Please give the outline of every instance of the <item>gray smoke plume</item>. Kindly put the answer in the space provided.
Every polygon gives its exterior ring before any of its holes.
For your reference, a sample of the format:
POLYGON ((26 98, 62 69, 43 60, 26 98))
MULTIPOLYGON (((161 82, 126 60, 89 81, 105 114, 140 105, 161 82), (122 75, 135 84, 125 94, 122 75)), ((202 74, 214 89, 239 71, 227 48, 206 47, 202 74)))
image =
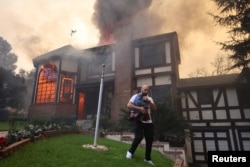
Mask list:
POLYGON ((94 8, 95 8, 95 12, 93 16, 93 21, 94 23, 98 28, 100 32, 100 40, 99 42, 100 44, 113 42, 123 35, 125 35, 122 31, 123 28, 132 24, 132 21, 135 16, 141 11, 148 8, 151 4, 152 0, 97 0, 95 5, 94 8))
POLYGON ((20 1, 0 1, 0 8, 1 12, 0 19, 3 24, 0 28, 0 33, 12 46, 13 50, 18 56, 18 66, 28 70, 33 69, 32 58, 68 44, 72 41, 72 46, 81 49, 92 47, 97 45, 101 40, 105 41, 105 36, 110 42, 119 41, 123 41, 127 39, 137 39, 176 31, 178 35, 181 57, 181 76, 186 76, 197 67, 211 66, 209 63, 213 61, 213 57, 220 53, 220 46, 216 45, 214 41, 228 41, 227 31, 224 27, 216 26, 212 19, 207 13, 211 13, 218 12, 217 7, 213 1, 201 0, 120 0, 74 0, 70 1, 64 0, 57 0, 49 2, 43 0, 29 1, 29 5, 20 1), (77 33, 71 38, 70 32, 73 28, 77 29, 77 33), (51 13, 49 18, 43 13, 51 13), (117 39, 119 36, 122 40, 117 39), (192 62, 200 62, 195 64, 192 62))

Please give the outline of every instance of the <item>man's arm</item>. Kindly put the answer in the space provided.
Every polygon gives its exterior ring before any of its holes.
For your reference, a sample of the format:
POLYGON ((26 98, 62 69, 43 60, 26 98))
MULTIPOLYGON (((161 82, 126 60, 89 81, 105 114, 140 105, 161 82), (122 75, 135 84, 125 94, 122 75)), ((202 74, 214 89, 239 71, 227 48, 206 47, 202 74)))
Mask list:
POLYGON ((150 107, 152 111, 156 111, 157 109, 157 108, 156 104, 150 101, 149 100, 150 107))
POLYGON ((148 110, 143 107, 138 106, 134 105, 130 100, 127 105, 127 107, 131 110, 139 110, 140 111, 144 114, 147 112, 147 111, 148 110))
POLYGON ((143 99, 143 100, 147 101, 150 105, 151 110, 156 111, 157 109, 157 107, 155 103, 154 103, 152 98, 148 96, 144 96, 143 99))

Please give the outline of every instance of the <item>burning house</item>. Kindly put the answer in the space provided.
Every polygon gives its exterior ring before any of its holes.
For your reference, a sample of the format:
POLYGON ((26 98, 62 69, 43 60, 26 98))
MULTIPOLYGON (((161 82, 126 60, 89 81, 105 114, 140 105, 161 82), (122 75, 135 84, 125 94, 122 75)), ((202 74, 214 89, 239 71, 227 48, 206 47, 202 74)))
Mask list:
POLYGON ((32 102, 29 109, 29 117, 45 116, 47 117, 62 116, 74 118, 78 121, 85 121, 91 119, 97 113, 100 78, 102 68, 102 64, 105 64, 101 115, 105 115, 114 120, 119 120, 120 110, 125 108, 130 97, 140 88, 142 84, 148 84, 151 88, 151 95, 156 102, 166 102, 175 110, 185 117, 192 127, 186 130, 194 134, 186 143, 186 150, 188 162, 206 163, 207 159, 207 151, 225 151, 230 150, 237 151, 239 150, 250 151, 250 105, 249 70, 245 70, 243 74, 234 74, 218 76, 197 78, 180 79, 178 66, 181 62, 177 32, 173 32, 157 35, 151 35, 147 32, 140 36, 135 34, 133 30, 136 24, 133 20, 137 14, 150 6, 151 0, 106 1, 98 0, 95 7, 96 11, 94 17, 94 21, 99 29, 101 35, 99 45, 94 47, 82 50, 78 50, 69 45, 67 45, 37 57, 33 59, 33 63, 36 69, 36 74, 32 102), (101 11, 106 8, 106 12, 101 11))
POLYGON ((133 40, 129 42, 99 46, 82 50, 75 50, 72 46, 68 45, 32 59, 36 68, 36 79, 33 96, 32 104, 29 110, 29 117, 40 116, 54 117, 52 116, 60 115, 69 117, 74 115, 77 120, 84 120, 96 114, 97 108, 101 69, 103 64, 105 64, 104 87, 102 107, 102 113, 110 117, 115 120, 118 120, 121 109, 126 107, 129 97, 143 84, 147 84, 151 86, 151 94, 158 102, 169 98, 172 105, 176 105, 171 96, 177 93, 176 83, 179 78, 178 67, 180 59, 177 34, 175 32, 166 34, 133 40))
POLYGON ((125 108, 130 96, 139 89, 142 84, 147 84, 151 86, 151 96, 158 102, 167 102, 177 111, 190 123, 191 128, 187 130, 194 134, 187 142, 187 156, 190 162, 196 162, 203 163, 207 161, 207 151, 218 150, 222 151, 233 150, 239 150, 250 151, 250 130, 249 132, 250 110, 249 101, 250 97, 249 78, 249 70, 245 70, 240 74, 236 74, 208 77, 180 79, 179 76, 178 66, 180 63, 180 57, 177 33, 173 32, 164 34, 132 40, 124 43, 116 43, 94 47, 82 50, 76 50, 72 46, 68 45, 32 59, 36 69, 36 76, 32 102, 29 109, 29 117, 45 116, 48 117, 59 116, 73 117, 79 121, 84 121, 89 119, 96 115, 97 111, 100 80, 102 68, 102 63, 106 65, 105 70, 101 114, 109 117, 114 120, 118 120, 121 109, 125 108), (173 98, 177 96, 183 98, 173 98))

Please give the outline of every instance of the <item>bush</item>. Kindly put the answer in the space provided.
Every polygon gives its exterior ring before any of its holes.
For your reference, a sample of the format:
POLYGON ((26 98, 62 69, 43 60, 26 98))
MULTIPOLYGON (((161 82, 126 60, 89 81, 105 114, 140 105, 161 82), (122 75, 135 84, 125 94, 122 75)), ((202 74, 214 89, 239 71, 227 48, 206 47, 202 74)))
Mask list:
POLYGON ((183 146, 185 143, 185 139, 189 134, 185 133, 184 129, 188 129, 189 125, 186 120, 175 111, 170 108, 165 104, 157 104, 157 111, 152 113, 152 118, 154 123, 155 131, 155 139, 161 141, 166 141, 170 143, 170 145, 175 146, 183 146))
MULTIPOLYGON (((112 130, 112 129, 114 126, 115 125, 113 121, 107 116, 100 116, 99 125, 99 129, 104 130, 102 131, 107 131, 112 130)), ((92 127, 94 127, 95 129, 96 125, 96 118, 94 118, 94 120, 92 122, 92 127)))
POLYGON ((49 123, 50 119, 47 117, 39 116, 41 117, 35 117, 29 120, 29 124, 38 125, 40 125, 41 126, 46 124, 49 123))
POLYGON ((55 116, 50 119, 50 123, 54 123, 59 125, 63 125, 61 126, 66 125, 71 125, 75 123, 75 120, 71 118, 63 116, 55 116))
POLYGON ((124 132, 123 131, 129 132, 134 130, 134 123, 133 121, 129 121, 128 119, 130 114, 130 110, 121 109, 121 112, 119 121, 115 127, 115 130, 120 132, 124 132))
POLYGON ((22 116, 23 115, 14 114, 10 114, 9 117, 8 121, 9 123, 9 127, 10 127, 9 131, 12 131, 17 130, 17 124, 20 123, 26 124, 27 123, 27 119, 22 116))

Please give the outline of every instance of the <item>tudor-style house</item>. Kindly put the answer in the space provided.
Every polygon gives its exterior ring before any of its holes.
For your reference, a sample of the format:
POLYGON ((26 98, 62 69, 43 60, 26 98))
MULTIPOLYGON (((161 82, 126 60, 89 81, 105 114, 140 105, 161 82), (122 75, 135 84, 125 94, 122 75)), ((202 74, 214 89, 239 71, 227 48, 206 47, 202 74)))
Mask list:
POLYGON ((207 151, 218 150, 246 150, 250 151, 250 101, 249 70, 245 70, 240 74, 236 74, 208 77, 180 79, 179 76, 178 66, 180 63, 180 57, 177 32, 169 33, 127 41, 118 42, 113 44, 94 47, 82 50, 78 50, 69 45, 64 46, 53 51, 44 54, 33 59, 33 63, 36 69, 36 75, 33 93, 32 103, 29 108, 29 118, 41 116, 52 117, 60 115, 61 116, 71 117, 79 121, 85 121, 91 119, 97 112, 100 81, 102 70, 102 64, 105 64, 104 74, 103 93, 101 109, 101 114, 107 116, 113 120, 118 121, 121 109, 125 108, 130 97, 144 84, 150 85, 151 89, 150 93, 156 102, 167 102, 189 122, 192 128, 186 130, 189 131, 194 135, 186 142, 186 151, 189 162, 206 163, 207 157, 207 151))
MULTIPOLYGON (((178 38, 176 32, 163 34, 150 37, 120 42, 111 45, 97 46, 92 48, 81 50, 77 50, 69 45, 63 47, 34 58, 33 62, 36 69, 36 79, 33 94, 32 104, 29 109, 29 117, 45 116, 50 117, 60 115, 70 117, 74 117, 78 120, 86 120, 96 115, 97 109, 100 81, 100 77, 102 70, 102 64, 106 65, 104 72, 104 83, 101 113, 109 117, 114 120, 118 120, 122 108, 126 108, 127 103, 132 94, 140 88, 142 84, 147 84, 151 86, 151 96, 157 101, 168 99, 172 102, 171 95, 177 93, 176 83, 179 78, 178 65, 180 61, 178 38)), ((173 101, 172 106, 176 105, 173 101)))
POLYGON ((192 126, 187 130, 192 133, 191 140, 186 140, 187 152, 187 157, 189 162, 202 163, 207 163, 207 151, 250 151, 250 84, 249 80, 250 72, 247 67, 241 74, 232 74, 217 76, 195 78, 181 79, 178 83, 178 89, 181 96, 181 105, 180 109, 182 114, 190 124, 192 126))

